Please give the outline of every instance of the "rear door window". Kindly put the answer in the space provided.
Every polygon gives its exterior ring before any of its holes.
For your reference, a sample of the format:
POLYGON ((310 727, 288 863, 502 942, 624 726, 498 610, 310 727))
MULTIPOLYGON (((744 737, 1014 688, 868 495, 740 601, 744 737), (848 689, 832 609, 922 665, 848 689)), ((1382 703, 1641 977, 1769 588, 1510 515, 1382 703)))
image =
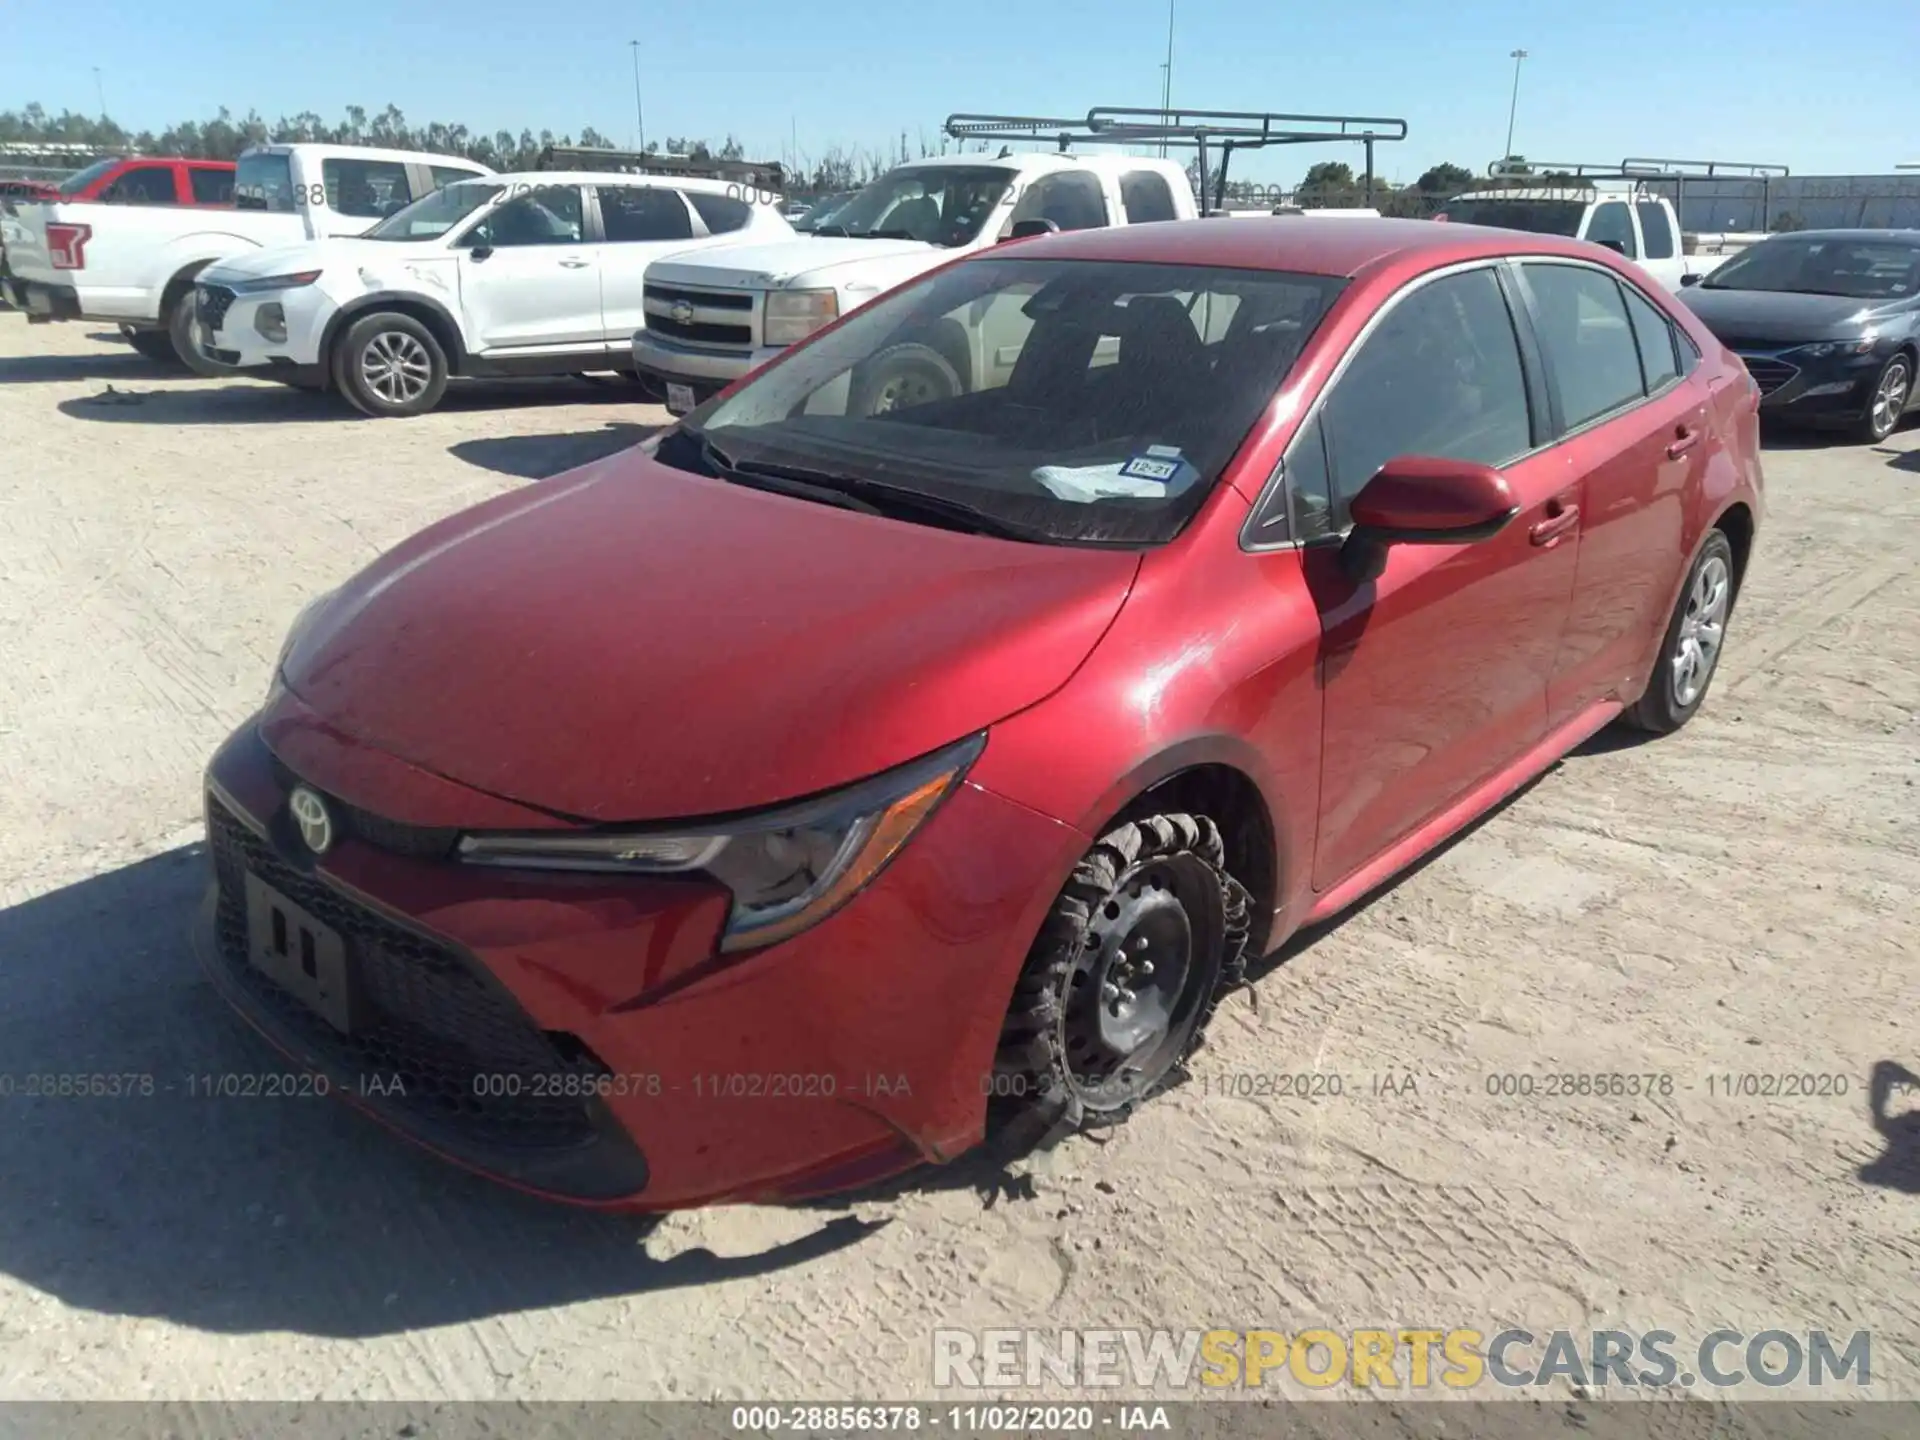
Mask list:
POLYGON ((1121 198, 1128 224, 1135 224, 1173 220, 1178 217, 1172 190, 1164 176, 1155 171, 1134 171, 1123 174, 1120 183, 1121 198))
POLYGON ((1522 266, 1533 300, 1535 327, 1559 398, 1563 427, 1574 429, 1640 399, 1645 393, 1639 346, 1618 283, 1602 270, 1579 265, 1527 262, 1522 266))
POLYGON ((235 177, 233 170, 222 167, 195 165, 189 167, 190 181, 194 203, 202 205, 227 205, 234 203, 235 177))
POLYGON ((751 206, 739 199, 723 195, 700 191, 687 191, 685 197, 697 212, 710 234, 721 234, 739 230, 747 225, 751 217, 751 206))
POLYGON ((1628 258, 1638 258, 1638 247, 1636 243, 1631 212, 1625 201, 1607 201, 1596 206, 1585 237, 1592 243, 1617 245, 1619 252, 1628 258))
POLYGON ((1645 244, 1645 257, 1649 259, 1671 258, 1676 252, 1674 233, 1665 206, 1656 201, 1640 201, 1635 206, 1645 244))
POLYGON ((1029 219, 1050 220, 1064 231, 1106 227, 1110 223, 1104 190, 1099 178, 1085 171, 1062 171, 1040 177, 1027 186, 1008 221, 1010 226, 1029 219))
POLYGON ((598 189, 603 228, 607 242, 647 242, 691 239, 693 227, 686 204, 677 191, 657 187, 601 185, 598 189))
POLYGON ((1648 394, 1656 393, 1679 375, 1673 327, 1651 302, 1628 285, 1622 288, 1638 347, 1648 394))
POLYGON ((398 211, 413 199, 408 183, 405 165, 398 162, 352 158, 329 158, 322 161, 321 172, 328 206, 341 215, 358 218, 381 219, 398 211))

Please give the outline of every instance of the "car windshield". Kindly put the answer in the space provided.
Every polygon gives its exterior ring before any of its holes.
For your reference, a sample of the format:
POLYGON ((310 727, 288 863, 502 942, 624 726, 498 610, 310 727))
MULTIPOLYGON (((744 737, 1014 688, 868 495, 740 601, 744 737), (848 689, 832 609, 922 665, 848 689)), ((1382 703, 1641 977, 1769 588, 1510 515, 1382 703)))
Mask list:
POLYGON ((816 234, 912 239, 943 247, 965 246, 975 240, 1009 188, 1016 172, 997 166, 944 166, 900 168, 874 181, 813 227, 816 234))
POLYGON ((857 312, 835 331, 797 348, 730 395, 700 406, 656 451, 660 462, 751 483, 756 476, 803 481, 815 492, 827 490, 918 519, 938 507, 948 523, 1044 542, 1136 545, 1170 540, 1194 514, 1297 359, 1343 282, 1332 278, 1265 270, 1005 257, 979 260, 926 277, 857 312))
POLYGON ((482 181, 450 184, 414 201, 373 227, 362 238, 383 241, 423 241, 437 238, 488 202, 504 188, 500 183, 482 181))
POLYGON ((1571 237, 1577 236, 1588 202, 1578 199, 1539 199, 1469 198, 1449 202, 1444 213, 1449 222, 1571 237))
POLYGON ((1920 293, 1920 245, 1891 239, 1781 236, 1758 242, 1711 272, 1702 283, 1709 289, 1823 294, 1865 299, 1897 299, 1920 293))
POLYGON ((63 197, 70 197, 79 193, 105 173, 121 162, 118 156, 101 160, 61 180, 58 184, 58 193, 63 197))

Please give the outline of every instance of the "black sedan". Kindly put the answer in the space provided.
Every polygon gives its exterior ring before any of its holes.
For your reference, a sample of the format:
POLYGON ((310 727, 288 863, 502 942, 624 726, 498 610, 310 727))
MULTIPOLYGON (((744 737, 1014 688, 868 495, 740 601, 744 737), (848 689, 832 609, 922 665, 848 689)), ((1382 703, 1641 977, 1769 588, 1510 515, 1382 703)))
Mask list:
POLYGON ((1845 429, 1861 441, 1885 440, 1920 395, 1914 380, 1920 369, 1920 231, 1862 230, 1796 231, 1770 237, 1746 249, 1682 292, 1681 297, 1721 340, 1741 355, 1763 394, 1762 413, 1780 419, 1845 429))

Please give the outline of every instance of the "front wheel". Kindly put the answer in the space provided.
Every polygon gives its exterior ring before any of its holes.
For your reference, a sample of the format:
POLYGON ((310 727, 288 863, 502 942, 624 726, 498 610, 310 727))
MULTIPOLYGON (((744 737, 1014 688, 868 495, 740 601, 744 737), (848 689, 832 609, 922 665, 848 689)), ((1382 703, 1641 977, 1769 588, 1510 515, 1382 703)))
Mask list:
POLYGON ((1912 394, 1914 379, 1913 366, 1906 354, 1897 354, 1890 358, 1876 379, 1866 413, 1855 427, 1855 438, 1864 443, 1877 443, 1886 439, 1898 425, 1912 394))
POLYGON ((433 410, 445 393, 450 372, 444 351, 427 327, 411 316, 395 312, 378 312, 355 320, 340 339, 332 360, 334 385, 357 409, 374 418, 414 416, 433 410))
POLYGON ((1172 1078, 1195 1049, 1219 999, 1243 980, 1250 918, 1247 892, 1225 869, 1220 832, 1208 817, 1171 812, 1120 825, 1106 833, 1075 867, 1026 959, 1003 1028, 990 1093, 1004 1101, 996 1123, 1022 1116, 1069 1130, 1118 1123, 1172 1078))
POLYGON ((848 411, 852 415, 866 417, 958 397, 964 387, 957 369, 937 350, 918 343, 903 343, 883 351, 863 364, 854 378, 848 411))
POLYGON ((1735 595, 1732 548, 1724 532, 1711 532, 1696 558, 1664 636, 1660 654, 1645 693, 1622 717, 1628 725, 1656 734, 1670 733, 1684 725, 1697 711, 1705 697, 1723 647, 1726 627, 1735 595))
POLYGON ((204 354, 200 341, 196 315, 196 291, 190 286, 176 297, 166 317, 166 337, 174 357, 196 374, 207 377, 228 373, 204 354))

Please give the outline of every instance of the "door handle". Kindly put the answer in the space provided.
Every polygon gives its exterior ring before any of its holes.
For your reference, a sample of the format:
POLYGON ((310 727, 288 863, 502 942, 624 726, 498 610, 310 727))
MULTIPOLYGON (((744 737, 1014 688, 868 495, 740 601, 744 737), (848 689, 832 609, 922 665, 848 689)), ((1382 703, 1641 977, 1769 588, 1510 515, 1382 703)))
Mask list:
POLYGON ((584 259, 570 258, 558 261, 560 267, 574 269, 585 268, 592 262, 584 259))
POLYGON ((1549 502, 1547 518, 1536 523, 1529 529, 1529 538, 1532 545, 1541 546, 1551 543, 1578 524, 1580 511, 1577 505, 1554 500, 1549 502))
POLYGON ((1669 459, 1678 459, 1697 444, 1700 438, 1700 432, 1696 429, 1684 425, 1678 428, 1674 439, 1667 448, 1666 454, 1669 459))

